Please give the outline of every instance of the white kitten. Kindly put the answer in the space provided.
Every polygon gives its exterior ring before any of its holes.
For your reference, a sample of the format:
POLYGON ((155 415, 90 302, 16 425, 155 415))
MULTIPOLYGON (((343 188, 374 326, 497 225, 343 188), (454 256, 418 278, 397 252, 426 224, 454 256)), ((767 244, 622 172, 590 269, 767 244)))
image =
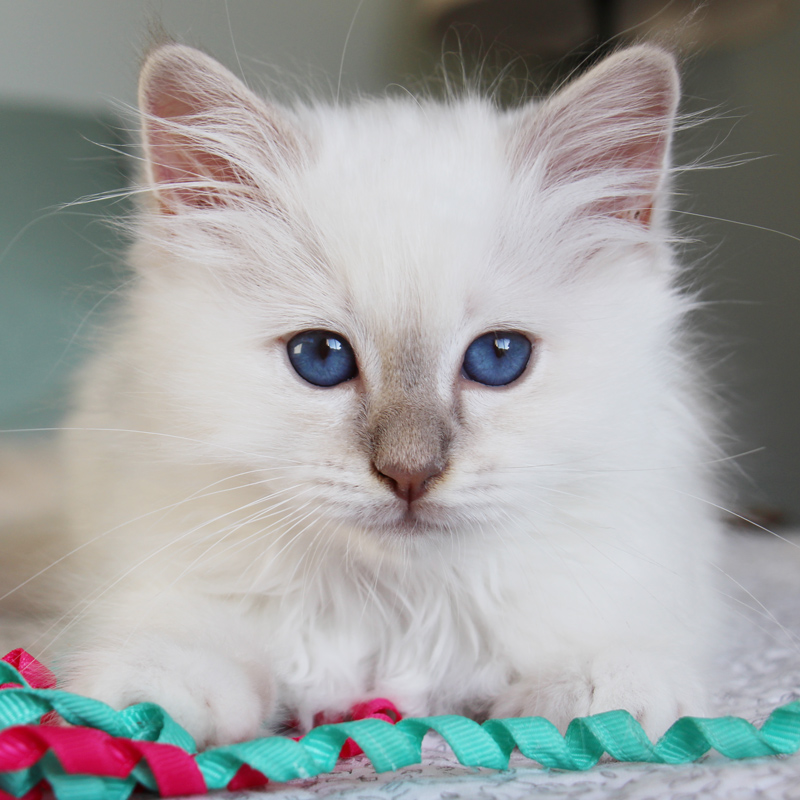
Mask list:
POLYGON ((504 113, 476 96, 445 103, 402 99, 284 109, 263 102, 214 60, 192 49, 168 43, 147 56, 140 82, 145 161, 142 204, 131 259, 137 278, 126 298, 123 318, 86 372, 68 443, 75 536, 83 547, 88 582, 61 662, 69 687, 120 707, 136 701, 158 701, 203 744, 244 739, 289 716, 308 724, 316 711, 339 712, 370 697, 386 696, 407 714, 544 715, 562 727, 573 717, 620 707, 633 711, 650 732, 661 732, 680 714, 704 710, 704 671, 716 616, 710 574, 716 535, 706 471, 711 451, 681 328, 692 301, 680 293, 665 220, 670 143, 679 88, 673 59, 646 45, 614 55, 547 101, 504 113))

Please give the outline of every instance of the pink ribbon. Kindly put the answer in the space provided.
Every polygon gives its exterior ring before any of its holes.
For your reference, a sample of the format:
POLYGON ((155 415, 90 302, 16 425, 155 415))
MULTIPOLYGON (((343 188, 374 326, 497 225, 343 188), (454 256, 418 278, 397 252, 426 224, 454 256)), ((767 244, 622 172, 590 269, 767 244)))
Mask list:
MULTIPOLYGON (((51 689, 56 687, 56 677, 51 671, 23 649, 19 647, 2 657, 2 661, 8 663, 16 669, 25 679, 32 688, 41 689, 51 689)), ((8 683, 0 685, 0 689, 19 686, 19 684, 8 683)))
MULTIPOLYGON (((118 738, 91 728, 26 725, 12 727, 0 733, 0 771, 13 771, 31 767, 49 751, 53 752, 66 773, 126 779, 144 757, 152 772, 162 797, 172 797, 187 794, 205 793, 207 789, 203 777, 192 756, 176 746, 118 738)), ((41 797, 41 790, 37 787, 24 797, 41 797)), ((0 792, 0 798, 11 797, 6 793, 0 792)))

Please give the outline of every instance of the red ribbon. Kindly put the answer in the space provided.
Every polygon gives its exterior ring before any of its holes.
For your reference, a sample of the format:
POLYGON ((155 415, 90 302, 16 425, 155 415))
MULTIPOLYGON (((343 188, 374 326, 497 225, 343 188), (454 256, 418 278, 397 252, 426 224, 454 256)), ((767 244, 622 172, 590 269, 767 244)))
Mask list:
MULTIPOLYGON (((32 688, 39 689, 51 689, 56 687, 56 677, 51 671, 23 649, 17 647, 1 659, 15 668, 25 679, 32 688)), ((0 685, 0 689, 19 686, 20 684, 7 683, 0 685)))
POLYGON ((192 756, 174 745, 137 741, 114 737, 105 732, 83 727, 65 727, 26 725, 12 727, 0 733, 0 771, 14 771, 28 768, 36 764, 49 750, 55 755, 66 773, 71 774, 93 775, 122 779, 127 778, 143 757, 151 769, 161 796, 170 797, 188 794, 206 793, 207 789, 204 779, 192 756))

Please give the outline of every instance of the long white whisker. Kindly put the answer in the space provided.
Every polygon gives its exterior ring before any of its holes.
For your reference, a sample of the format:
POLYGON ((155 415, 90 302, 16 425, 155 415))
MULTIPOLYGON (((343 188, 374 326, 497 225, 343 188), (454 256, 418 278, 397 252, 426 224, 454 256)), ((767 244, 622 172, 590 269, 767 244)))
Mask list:
POLYGON ((796 650, 800 651, 800 646, 798 646, 798 637, 787 629, 763 603, 740 582, 718 565, 709 561, 709 565, 720 572, 725 578, 733 583, 750 598, 754 601, 764 617, 776 625, 786 637, 788 641, 792 642, 796 650))
POLYGON ((768 528, 743 515, 736 512, 731 509, 709 500, 686 492, 675 489, 676 492, 682 495, 706 504, 738 519, 756 528, 797 549, 800 549, 800 545, 768 528))
POLYGON ((692 212, 680 209, 674 209, 672 213, 689 216, 736 225, 778 235, 800 243, 800 237, 788 233, 780 230, 738 220, 734 220, 717 217, 710 215, 692 212))
MULTIPOLYGON (((47 647, 51 646, 84 616, 90 607, 111 591, 122 581, 142 566, 166 550, 185 540, 203 528, 229 516, 240 512, 247 508, 264 503, 270 497, 260 498, 245 505, 227 511, 214 518, 205 521, 163 544, 131 566, 103 588, 96 591, 95 595, 78 615, 72 619, 52 641, 47 647)), ((75 611, 85 601, 81 601, 64 613, 48 630, 61 622, 75 611)), ((286 488, 283 492, 290 492, 292 488, 286 488)))
POLYGON ((153 431, 120 428, 102 427, 49 426, 45 427, 6 429, 0 430, 0 434, 17 434, 55 432, 66 432, 115 433, 158 437, 201 445, 234 454, 283 462, 289 464, 302 464, 302 462, 291 459, 250 452, 220 444, 182 435, 153 431))
POLYGON ((263 484, 264 480, 234 486, 212 492, 206 490, 230 480, 234 480, 245 475, 260 473, 270 468, 262 468, 230 475, 213 482, 184 499, 144 513, 108 529, 75 547, 67 553, 59 557, 8 591, 0 597, 1 602, 52 569, 78 553, 117 531, 160 513, 164 515, 168 512, 176 509, 194 500, 205 499, 212 496, 226 492, 230 492, 263 484))
POLYGON ((359 13, 365 0, 360 0, 353 14, 343 45, 339 68, 335 100, 335 106, 339 105, 340 94, 346 55, 349 42, 351 36, 359 13))

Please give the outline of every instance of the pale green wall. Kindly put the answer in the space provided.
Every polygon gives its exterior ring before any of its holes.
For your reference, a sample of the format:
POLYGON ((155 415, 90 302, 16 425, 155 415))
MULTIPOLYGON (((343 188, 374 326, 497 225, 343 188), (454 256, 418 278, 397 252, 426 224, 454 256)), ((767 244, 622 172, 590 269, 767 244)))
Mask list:
POLYGON ((92 115, 0 106, 0 334, 0 428, 54 424, 64 407, 65 378, 81 356, 83 338, 75 335, 83 322, 88 330, 92 310, 107 289, 117 281, 110 270, 120 243, 102 219, 109 215, 109 203, 95 203, 64 209, 62 205, 83 197, 120 188, 125 182, 117 157, 95 143, 119 144, 115 131, 92 115))

